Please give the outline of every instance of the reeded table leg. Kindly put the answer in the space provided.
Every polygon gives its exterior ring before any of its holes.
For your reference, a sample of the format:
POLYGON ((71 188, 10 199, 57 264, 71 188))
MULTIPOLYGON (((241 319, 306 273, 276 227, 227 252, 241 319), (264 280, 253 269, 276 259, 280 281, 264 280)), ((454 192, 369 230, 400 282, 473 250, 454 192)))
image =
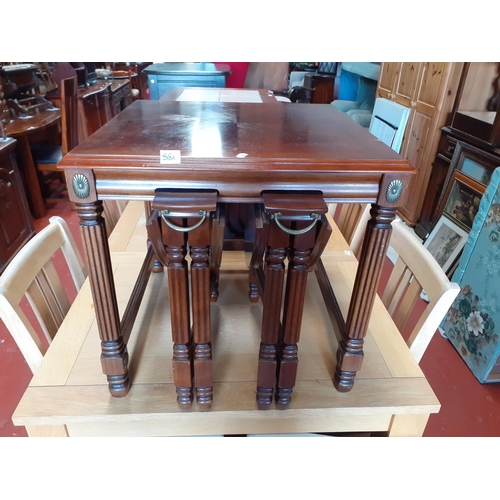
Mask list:
MULTIPOLYGON (((166 252, 172 334, 172 339, 174 343, 172 363, 174 384, 176 388, 178 406, 183 409, 190 409, 193 401, 192 358, 192 343, 190 327, 188 269, 186 258, 186 234, 176 231, 164 225, 164 239, 166 252)), ((172 221, 182 224, 182 219, 172 221)))
POLYGON ((102 216, 103 207, 101 200, 85 204, 75 203, 75 208, 80 220, 80 225, 83 243, 89 266, 90 283, 95 309, 102 349, 101 360, 102 369, 107 378, 111 394, 116 397, 122 397, 128 393, 130 386, 128 370, 128 354, 121 332, 119 316, 107 237, 104 220, 102 216))
POLYGON ((257 401, 259 409, 268 409, 272 401, 274 387, 276 383, 277 363, 277 346, 280 330, 280 319, 285 270, 284 261, 288 244, 288 235, 282 231, 273 223, 269 228, 268 245, 265 257, 265 287, 263 301, 263 309, 262 326, 257 379, 257 401))
POLYGON ((196 400, 202 410, 207 410, 211 408, 213 395, 212 353, 211 340, 211 316, 210 312, 211 294, 211 273, 210 260, 211 228, 212 220, 208 216, 200 227, 188 233, 188 240, 192 262, 191 267, 191 281, 193 328, 194 358, 194 383, 196 390, 196 400))
MULTIPOLYGON (((285 409, 291 401, 291 396, 296 380, 298 361, 297 355, 306 289, 307 279, 309 272, 309 261, 311 253, 316 241, 316 232, 311 230, 301 235, 292 236, 289 253, 289 264, 288 268, 283 319, 283 333, 279 351, 278 379, 276 389, 276 401, 278 409, 285 409)), ((295 229, 299 230, 308 226, 309 222, 297 221, 295 229)))
POLYGON ((373 204, 371 211, 371 218, 367 225, 367 229, 361 252, 360 260, 355 280, 353 291, 346 322, 346 328, 342 335, 337 352, 337 365, 334 377, 334 384, 338 391, 347 392, 352 389, 357 371, 361 368, 363 357, 363 346, 383 265, 390 239, 392 228, 391 223, 395 217, 397 208, 388 208, 373 204))

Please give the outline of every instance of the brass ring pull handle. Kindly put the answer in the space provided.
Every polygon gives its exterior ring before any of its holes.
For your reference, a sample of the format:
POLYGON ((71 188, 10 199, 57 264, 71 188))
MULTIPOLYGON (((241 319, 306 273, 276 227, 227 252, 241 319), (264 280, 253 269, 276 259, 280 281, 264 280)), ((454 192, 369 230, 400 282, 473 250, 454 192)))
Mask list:
POLYGON ((179 213, 172 213, 168 210, 161 210, 160 214, 165 224, 176 231, 181 232, 189 232, 201 226, 206 219, 207 211, 203 210, 199 210, 198 214, 202 219, 195 224, 189 227, 181 227, 176 225, 171 222, 166 218, 167 216, 186 217, 191 217, 197 214, 179 213))
POLYGON ((277 212, 277 213, 272 214, 271 218, 273 218, 280 229, 286 233, 292 235, 299 235, 304 234, 313 228, 316 223, 321 216, 315 213, 311 213, 309 217, 313 219, 313 221, 308 227, 301 229, 296 230, 290 229, 282 225, 280 221, 279 222, 279 217, 283 217, 281 213, 277 212))

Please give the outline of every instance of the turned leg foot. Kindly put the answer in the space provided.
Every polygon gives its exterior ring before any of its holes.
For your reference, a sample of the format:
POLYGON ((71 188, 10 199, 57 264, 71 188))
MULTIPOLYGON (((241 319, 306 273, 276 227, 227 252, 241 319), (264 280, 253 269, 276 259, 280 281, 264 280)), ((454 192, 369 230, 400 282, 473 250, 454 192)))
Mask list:
POLYGON ((101 341, 101 363, 103 370, 107 377, 110 392, 113 397, 122 397, 126 395, 131 387, 128 370, 128 353, 122 335, 117 340, 107 341, 101 341))
POLYGON ((158 259, 155 259, 155 263, 154 261, 152 272, 155 273, 161 273, 164 271, 164 267, 158 259))
POLYGON ((250 302, 255 303, 257 303, 259 299, 260 294, 259 296, 258 278, 256 269, 252 268, 249 271, 248 275, 249 279, 249 298, 250 302))
POLYGON ((210 291, 210 301, 213 303, 217 302, 217 301, 219 297, 219 268, 215 269, 211 269, 210 291))
POLYGON ((266 344, 261 342, 259 356, 257 388, 257 403, 259 409, 269 409, 272 402, 276 376, 277 365, 276 346, 273 344, 266 344))
POLYGON ((212 351, 210 342, 205 344, 199 344, 195 346, 194 359, 194 373, 196 393, 196 400, 201 410, 208 410, 212 407, 213 393, 212 360, 212 351))
POLYGON ((348 339, 343 338, 339 345, 337 353, 337 364, 333 381, 335 388, 340 392, 349 392, 353 387, 356 374, 361 368, 363 360, 363 349, 364 339, 348 339))
POLYGON ((129 391, 130 387, 130 382, 128 372, 123 375, 108 375, 107 378, 110 393, 114 397, 122 397, 126 396, 129 391))
POLYGON ((177 401, 179 408, 183 410, 189 410, 192 408, 193 396, 193 392, 191 387, 176 387, 177 401))
POLYGON ((257 387, 257 405, 259 410, 265 410, 269 409, 272 402, 273 394, 273 388, 267 388, 257 387))
POLYGON ((192 349, 190 344, 174 344, 172 363, 174 384, 176 388, 178 407, 184 410, 191 410, 193 399, 192 376, 192 349))
POLYGON ((291 403, 291 397, 293 390, 292 388, 284 389, 286 388, 277 388, 276 395, 276 405, 277 409, 283 410, 288 408, 290 403, 291 403))
POLYGON ((278 377, 276 389, 276 403, 278 409, 286 409, 291 402, 291 398, 294 386, 295 386, 298 363, 298 356, 297 358, 298 347, 296 343, 291 345, 284 345, 280 353, 279 360, 278 377))

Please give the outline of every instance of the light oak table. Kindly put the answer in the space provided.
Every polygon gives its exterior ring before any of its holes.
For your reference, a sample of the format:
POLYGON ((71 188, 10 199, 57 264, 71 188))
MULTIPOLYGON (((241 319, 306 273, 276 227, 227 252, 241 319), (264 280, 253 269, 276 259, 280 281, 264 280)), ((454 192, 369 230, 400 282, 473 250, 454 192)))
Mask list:
MULTIPOLYGON (((299 356, 300 360, 293 400, 287 410, 258 411, 255 397, 262 305, 248 303, 248 276, 243 252, 226 252, 222 260, 219 301, 212 305, 214 372, 214 400, 211 412, 202 412, 195 407, 188 413, 178 408, 172 374, 168 289, 166 273, 150 274, 144 297, 128 342, 131 388, 125 399, 111 396, 99 362, 100 344, 88 279, 77 297, 61 328, 13 415, 14 425, 24 425, 30 436, 177 436, 322 432, 382 432, 392 436, 421 436, 430 414, 439 412, 440 404, 381 301, 376 297, 365 341, 365 360, 352 390, 347 393, 338 392, 331 381, 335 370, 338 333, 326 310, 314 272, 309 275, 299 356)), ((130 202, 111 235, 109 242, 119 310, 122 317, 146 253, 146 234, 143 202, 130 202)), ((333 233, 322 260, 344 316, 347 312, 358 263, 332 220, 333 233)))

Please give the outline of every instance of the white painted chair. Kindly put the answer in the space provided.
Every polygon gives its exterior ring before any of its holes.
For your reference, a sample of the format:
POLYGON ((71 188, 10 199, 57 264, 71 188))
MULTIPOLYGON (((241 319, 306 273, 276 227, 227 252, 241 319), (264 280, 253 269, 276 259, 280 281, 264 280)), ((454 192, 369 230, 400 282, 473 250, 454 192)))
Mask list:
POLYGON ((340 207, 336 220, 336 224, 355 255, 359 255, 359 253, 366 229, 366 225, 370 217, 371 204, 363 204, 357 203, 353 204, 329 204, 329 212, 333 218, 338 206, 340 207))
MULTIPOLYGON (((0 278, 0 317, 13 337, 34 374, 41 363, 46 350, 36 331, 41 329, 49 344, 55 336, 70 307, 70 301, 64 289, 59 275, 51 259, 60 248, 67 264, 77 292, 82 286, 86 277, 85 266, 71 234, 65 221, 59 217, 50 217, 50 224, 29 240, 9 264, 0 278), (25 295, 41 328, 30 321, 21 307, 21 301, 25 295)), ((60 274, 65 269, 58 268, 60 274)))
POLYGON ((427 347, 460 290, 459 285, 450 281, 438 263, 417 237, 405 227, 404 223, 396 219, 392 224, 393 228, 389 245, 399 254, 382 296, 382 301, 393 319, 400 332, 405 331, 406 326, 417 301, 420 297, 421 291, 425 290, 429 301, 408 338, 407 343, 414 358, 419 363, 427 347))
MULTIPOLYGON (((400 332, 404 332, 409 319, 422 291, 425 290, 429 301, 408 339, 407 344, 415 359, 419 362, 432 338, 460 290, 459 284, 452 283, 434 258, 421 242, 400 220, 396 219, 392 224, 393 229, 389 245, 397 255, 394 266, 381 298, 400 332)), ((370 214, 370 204, 342 204, 337 219, 339 228, 355 255, 359 255, 370 214)))
POLYGON ((127 205, 128 201, 124 200, 103 200, 103 216, 106 222, 106 231, 108 239, 127 205))

